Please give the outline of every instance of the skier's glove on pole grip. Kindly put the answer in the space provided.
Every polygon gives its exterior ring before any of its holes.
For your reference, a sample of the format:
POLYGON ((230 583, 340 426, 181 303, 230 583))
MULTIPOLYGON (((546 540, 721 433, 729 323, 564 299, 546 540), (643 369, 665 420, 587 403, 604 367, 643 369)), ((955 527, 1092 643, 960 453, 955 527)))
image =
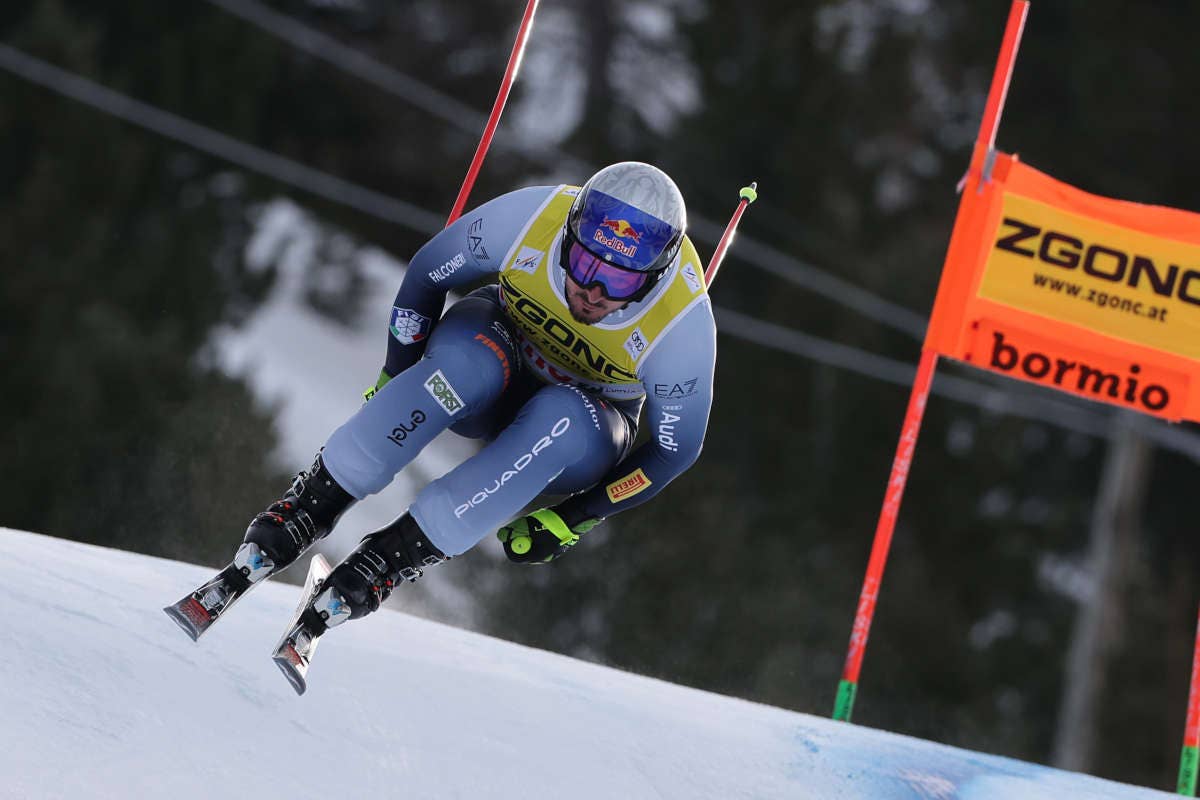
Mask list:
POLYGON ((392 379, 384 370, 381 370, 377 383, 363 391, 363 400, 364 404, 368 401, 392 379))
POLYGON ((560 556, 579 541, 580 535, 589 531, 599 523, 599 519, 585 519, 570 525, 554 510, 544 509, 513 521, 499 530, 496 535, 503 545, 506 556, 513 562, 531 564, 547 563, 560 556))

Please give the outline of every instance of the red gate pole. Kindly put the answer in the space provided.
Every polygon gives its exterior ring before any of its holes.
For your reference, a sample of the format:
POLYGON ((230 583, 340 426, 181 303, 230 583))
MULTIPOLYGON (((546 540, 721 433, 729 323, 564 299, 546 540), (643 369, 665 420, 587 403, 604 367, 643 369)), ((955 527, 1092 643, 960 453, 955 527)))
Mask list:
POLYGON ((892 538, 937 362, 937 353, 929 349, 923 349, 912 389, 900 439, 894 459, 865 577, 860 596, 843 673, 838 689, 833 719, 843 721, 850 720, 866 646, 892 538))
MULTIPOLYGON (((910 396, 908 407, 876 530, 870 558, 860 595, 846 659, 836 695, 833 720, 850 721, 865 651, 897 518, 937 362, 937 352, 929 346, 927 333, 910 396)), ((994 147, 997 131, 1029 5, 1028 0, 1013 0, 994 73, 976 147, 977 153, 981 144, 989 151, 994 147)))
POLYGON ((490 145, 519 67, 530 32, 538 0, 528 0, 516 39, 508 61, 507 67, 483 134, 446 224, 447 227, 459 218, 469 195, 490 145))
POLYGON ((1198 623, 1196 640, 1194 648, 1193 662, 1187 714, 1177 787, 1177 794, 1193 797, 1196 795, 1197 781, 1197 768, 1200 757, 1200 623, 1198 623))

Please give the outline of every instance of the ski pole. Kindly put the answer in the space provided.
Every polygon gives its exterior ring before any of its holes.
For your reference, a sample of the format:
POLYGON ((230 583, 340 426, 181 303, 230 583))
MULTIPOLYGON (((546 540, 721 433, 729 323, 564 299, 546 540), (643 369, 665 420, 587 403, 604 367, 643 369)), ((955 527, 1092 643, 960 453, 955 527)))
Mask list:
POLYGON ((748 186, 742 188, 739 193, 740 200, 729 222, 720 239, 708 266, 705 272, 705 287, 710 287, 723 260, 727 250, 732 241, 734 233, 747 206, 757 199, 757 183, 753 182, 748 186))
POLYGON ((516 39, 507 64, 506 70, 481 139, 446 224, 447 227, 459 218, 478 174, 493 137, 520 64, 531 29, 538 0, 528 0, 516 39))

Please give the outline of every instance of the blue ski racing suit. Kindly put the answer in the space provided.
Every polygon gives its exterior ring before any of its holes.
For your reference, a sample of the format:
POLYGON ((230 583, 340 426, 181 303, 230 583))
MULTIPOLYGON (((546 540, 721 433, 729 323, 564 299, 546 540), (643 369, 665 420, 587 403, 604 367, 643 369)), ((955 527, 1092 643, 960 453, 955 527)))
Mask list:
POLYGON ((390 315, 386 361, 374 394, 325 444, 322 457, 330 475, 355 500, 379 492, 444 428, 487 443, 482 450, 422 490, 408 511, 431 543, 447 557, 460 554, 526 511, 557 502, 556 512, 571 523, 601 520, 648 501, 691 465, 700 454, 710 410, 715 361, 715 326, 700 259, 686 236, 672 264, 648 295, 586 325, 569 314, 559 256, 565 218, 579 187, 529 187, 505 194, 471 211, 431 239, 413 256, 390 315), (496 281, 468 293, 442 316, 447 292, 485 282, 496 281), (642 414, 651 434, 643 445, 632 448, 642 414))

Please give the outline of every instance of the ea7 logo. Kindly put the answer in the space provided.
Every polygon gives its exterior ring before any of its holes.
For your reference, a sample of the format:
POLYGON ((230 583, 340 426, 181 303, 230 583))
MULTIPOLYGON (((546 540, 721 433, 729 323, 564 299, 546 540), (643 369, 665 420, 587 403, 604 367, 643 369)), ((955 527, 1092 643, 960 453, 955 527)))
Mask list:
POLYGON ((483 243, 483 217, 474 221, 470 226, 468 230, 468 249, 475 258, 479 260, 490 260, 490 257, 483 243))
POLYGON ((696 394, 696 388, 699 378, 693 378, 680 383, 669 384, 663 383, 658 383, 654 384, 654 393, 656 397, 671 399, 676 399, 690 397, 696 394))

